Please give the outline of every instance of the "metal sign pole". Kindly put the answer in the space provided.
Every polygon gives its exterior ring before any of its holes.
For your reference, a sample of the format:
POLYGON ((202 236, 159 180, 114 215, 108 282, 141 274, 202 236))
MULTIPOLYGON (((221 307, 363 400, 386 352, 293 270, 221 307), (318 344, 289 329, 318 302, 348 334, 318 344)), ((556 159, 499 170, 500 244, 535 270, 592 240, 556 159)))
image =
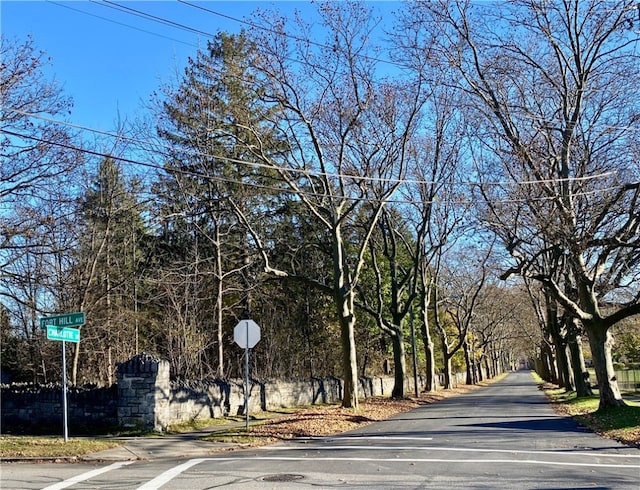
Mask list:
POLYGON ((249 424, 249 349, 248 345, 249 333, 249 321, 245 322, 246 328, 246 336, 247 342, 245 348, 245 413, 246 429, 248 432, 249 424))
POLYGON ((252 320, 240 320, 234 329, 234 341, 241 347, 245 348, 245 404, 244 404, 246 428, 248 431, 249 425, 249 349, 255 346, 260 339, 260 327, 252 320))
POLYGON ((62 340, 62 378, 63 414, 63 425, 64 443, 68 442, 68 425, 67 408, 67 404, 66 367, 66 342, 62 340))

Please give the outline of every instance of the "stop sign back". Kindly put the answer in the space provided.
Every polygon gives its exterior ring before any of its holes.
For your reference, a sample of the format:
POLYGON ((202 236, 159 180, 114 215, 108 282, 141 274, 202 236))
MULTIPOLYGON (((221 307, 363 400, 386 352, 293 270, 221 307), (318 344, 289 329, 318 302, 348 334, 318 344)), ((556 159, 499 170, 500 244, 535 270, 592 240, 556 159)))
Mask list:
POLYGON ((252 348, 260 341, 260 327, 252 320, 242 320, 234 327, 234 341, 242 348, 252 348))

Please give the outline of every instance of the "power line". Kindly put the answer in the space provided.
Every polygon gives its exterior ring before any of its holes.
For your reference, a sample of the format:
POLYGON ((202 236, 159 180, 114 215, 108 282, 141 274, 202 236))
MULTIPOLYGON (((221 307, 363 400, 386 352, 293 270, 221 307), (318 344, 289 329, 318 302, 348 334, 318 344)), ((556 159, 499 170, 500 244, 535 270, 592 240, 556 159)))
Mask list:
MULTIPOLYGON (((151 21, 214 39, 216 35, 207 31, 195 28, 185 24, 173 21, 169 19, 111 1, 107 0, 100 1, 96 0, 90 0, 91 2, 151 21)), ((261 30, 275 34, 279 36, 298 41, 302 41, 312 46, 323 48, 327 48, 327 46, 312 40, 298 37, 286 32, 275 31, 262 25, 244 20, 216 11, 183 1, 178 2, 187 6, 201 10, 238 23, 246 25, 252 28, 261 30)), ((406 70, 406 66, 392 61, 360 53, 356 53, 354 57, 385 64, 406 70)), ((309 60, 301 60, 289 57, 284 57, 288 60, 301 65, 318 69, 323 69, 323 65, 316 65, 309 62, 309 60)))
MULTIPOLYGON (((320 43, 308 39, 295 36, 285 32, 277 31, 259 24, 238 18, 195 4, 189 2, 185 0, 178 0, 178 2, 193 8, 195 8, 232 21, 246 25, 252 28, 262 30, 277 35, 286 37, 295 41, 300 41, 316 47, 325 48, 326 46, 320 43)), ((365 55, 358 54, 357 56, 372 61, 388 64, 400 68, 406 68, 405 66, 386 59, 365 55)))
MULTIPOLYGON (((345 200, 357 202, 380 202, 380 200, 366 197, 358 197, 342 195, 331 195, 324 193, 315 193, 304 190, 279 187, 225 178, 183 169, 168 169, 160 165, 97 151, 84 148, 66 143, 59 142, 31 135, 27 135, 0 128, 0 132, 16 137, 35 141, 104 158, 108 158, 126 163, 150 168, 173 174, 180 174, 207 179, 212 181, 252 187, 287 194, 300 195, 331 200, 345 200)), ((547 196, 545 197, 531 197, 508 199, 502 199, 491 201, 495 204, 538 202, 555 200, 559 196, 547 196)), ((415 205, 434 204, 441 200, 437 196, 433 201, 398 199, 384 199, 383 201, 390 204, 411 204, 415 205)), ((574 197, 598 194, 620 188, 618 186, 572 194, 574 197)), ((473 200, 452 200, 451 204, 466 205, 473 204, 473 200)), ((474 183, 473 186, 480 187, 482 183, 474 183)))
MULTIPOLYGON (((174 147, 155 142, 153 143, 121 134, 117 134, 73 123, 62 121, 13 108, 5 108, 4 110, 17 113, 25 116, 35 118, 47 122, 64 126, 146 146, 151 145, 169 151, 175 151, 174 147)), ((610 171, 595 175, 574 177, 504 182, 499 181, 481 182, 458 182, 457 185, 466 187, 491 186, 506 186, 515 185, 520 186, 576 182, 602 179, 616 175, 617 171, 610 171)), ((291 167, 280 167, 283 171, 318 177, 348 179, 356 181, 382 182, 396 184, 421 185, 431 185, 438 182, 414 179, 388 179, 384 178, 305 170, 291 167)), ((267 169, 272 169, 273 165, 236 159, 222 155, 216 155, 191 149, 186 152, 193 156, 204 157, 241 165, 267 169)))
POLYGON ((194 28, 185 24, 182 24, 171 20, 142 11, 107 0, 102 0, 100 3, 95 0, 90 0, 91 2, 108 7, 149 20, 180 29, 185 31, 212 38, 215 36, 209 32, 194 28))
MULTIPOLYGON (((150 168, 166 172, 172 174, 180 174, 207 179, 213 181, 225 183, 241 185, 283 193, 330 199, 337 199, 366 202, 377 202, 377 200, 369 198, 364 198, 340 195, 336 196, 305 191, 295 190, 288 188, 269 186, 252 182, 240 181, 217 176, 213 176, 184 169, 168 169, 160 165, 106 153, 84 148, 78 146, 42 138, 32 135, 26 135, 2 128, 0 128, 0 132, 16 137, 30 140, 88 154, 94 156, 111 159, 131 164, 150 168)), ((388 199, 384 201, 390 203, 418 204, 424 201, 394 200, 388 199)))
POLYGON ((198 46, 195 44, 184 41, 138 27, 111 19, 74 7, 51 0, 45 0, 49 3, 61 7, 108 22, 125 27, 141 32, 165 39, 177 42, 189 46, 197 48, 198 46))

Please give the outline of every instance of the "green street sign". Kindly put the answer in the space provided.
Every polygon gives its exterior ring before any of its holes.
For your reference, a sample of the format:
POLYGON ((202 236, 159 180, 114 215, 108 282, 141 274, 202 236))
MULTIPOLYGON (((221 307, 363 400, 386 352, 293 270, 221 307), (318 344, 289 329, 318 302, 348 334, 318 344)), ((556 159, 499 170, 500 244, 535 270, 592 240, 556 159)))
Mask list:
POLYGON ((85 312, 75 312, 62 315, 40 318, 40 328, 43 330, 49 326, 66 327, 80 326, 85 324, 85 312))
POLYGON ((47 339, 52 340, 71 342, 78 343, 80 340, 80 330, 78 329, 62 327, 48 325, 46 328, 47 332, 47 339))

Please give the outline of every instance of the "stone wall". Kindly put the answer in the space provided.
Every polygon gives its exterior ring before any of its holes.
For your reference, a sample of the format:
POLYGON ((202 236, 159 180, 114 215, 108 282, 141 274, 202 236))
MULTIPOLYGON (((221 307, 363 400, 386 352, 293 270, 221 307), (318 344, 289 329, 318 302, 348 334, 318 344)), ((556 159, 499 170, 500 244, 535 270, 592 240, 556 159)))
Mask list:
POLYGON ((171 422, 169 409, 171 394, 169 375, 169 361, 160 360, 146 354, 139 354, 126 362, 118 364, 117 381, 117 415, 119 424, 126 428, 139 428, 159 430, 168 426, 171 422))
MULTIPOLYGON (((232 380, 225 382, 215 379, 195 381, 172 382, 168 419, 173 423, 186 422, 201 419, 216 418, 228 415, 244 415, 244 380, 232 380)), ((249 413, 272 410, 280 408, 339 402, 342 398, 342 380, 338 378, 316 378, 308 380, 294 380, 290 381, 274 380, 262 382, 251 380, 249 390, 249 413)), ((390 396, 394 385, 394 379, 390 377, 360 378, 359 390, 362 398, 377 396, 390 396)), ((414 393, 413 380, 408 378, 406 388, 408 393, 414 393)), ((419 385, 425 382, 420 378, 419 385)))
MULTIPOLYGON (((171 425, 199 419, 219 418, 228 415, 243 415, 245 402, 244 381, 212 379, 193 381, 169 382, 169 362, 140 353, 128 361, 118 365, 117 384, 110 388, 98 388, 88 389, 70 388, 68 392, 69 434, 95 432, 114 427, 165 430, 171 425)), ((57 433, 62 430, 62 388, 22 388, 4 385, 1 390, 1 432, 6 433, 28 432, 57 433)), ((342 397, 343 381, 335 377, 294 381, 249 381, 249 413, 253 413, 287 407, 339 402, 342 397)), ((394 380, 390 377, 380 378, 360 378, 360 397, 391 396, 394 380)), ((406 393, 413 393, 413 378, 407 380, 406 393)))
MULTIPOLYGON (((1 433, 63 433, 62 386, 5 385, 0 389, 1 407, 1 422, 0 429, 1 433)), ((67 393, 67 411, 69 432, 77 434, 104 431, 117 426, 117 395, 116 386, 109 388, 81 387, 70 387, 67 393)))

